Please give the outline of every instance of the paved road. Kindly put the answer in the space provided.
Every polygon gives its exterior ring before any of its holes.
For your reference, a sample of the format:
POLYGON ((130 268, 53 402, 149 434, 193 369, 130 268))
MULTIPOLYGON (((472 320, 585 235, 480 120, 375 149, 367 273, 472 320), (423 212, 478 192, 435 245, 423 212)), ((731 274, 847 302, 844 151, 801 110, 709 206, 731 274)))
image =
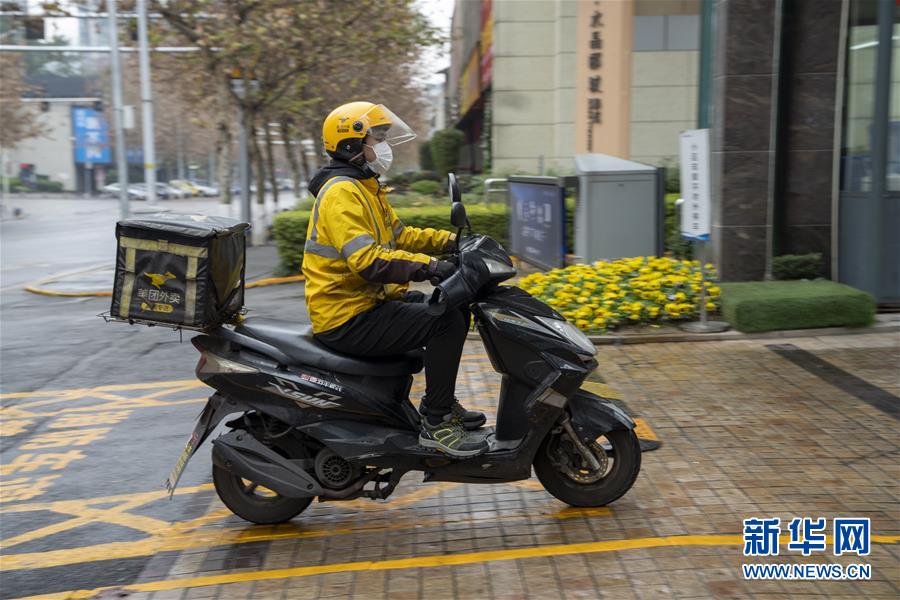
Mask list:
MULTIPOLYGON (((2 221, 2 289, 0 295, 0 363, 2 367, 3 417, 0 441, 4 470, 3 501, 32 496, 46 502, 151 491, 158 497, 161 483, 179 453, 209 390, 191 381, 197 354, 188 338, 170 330, 106 323, 96 316, 109 308, 109 298, 62 298, 34 295, 21 289, 24 283, 59 273, 79 270, 114 260, 114 233, 117 205, 113 200, 31 200, 24 219, 2 221), (16 457, 46 454, 61 455, 57 461, 43 466, 17 468, 8 465, 16 457), (164 382, 121 391, 116 385, 138 382, 164 382), (54 391, 93 389, 114 386, 99 393, 66 392, 61 396, 54 391), (121 399, 147 395, 152 399, 141 403, 121 399), (30 440, 43 435, 49 439, 28 446, 30 440), (188 379, 186 386, 169 383, 188 379)), ((76 565, 26 573, 1 571, 0 593, 20 595, 93 584, 101 580, 130 581, 147 565, 147 557, 94 566, 76 565)), ((4 547, 19 539, 14 552, 44 552, 50 549, 118 539, 130 529, 111 531, 91 524, 47 534, 42 528, 61 520, 52 514, 4 514, 0 526, 4 547), (15 537, 35 529, 41 533, 22 538, 15 537)), ((247 305, 254 314, 306 321, 302 284, 247 289, 247 305)), ((228 208, 206 199, 165 203, 172 211, 227 215, 228 208)), ((147 514, 158 526, 192 511, 168 502, 156 502, 147 514)), ((253 249, 252 272, 259 278, 276 267, 275 248, 253 249)), ((184 482, 185 488, 207 483, 210 468, 206 452, 184 482)), ((204 513, 211 497, 205 489, 194 512, 204 513)))
MULTIPOLYGON (((389 502, 316 503, 291 523, 275 527, 251 526, 226 511, 211 489, 208 446, 196 454, 171 502, 162 486, 209 391, 192 379, 196 350, 167 331, 105 323, 93 316, 107 308, 108 298, 66 299, 27 295, 11 284, 2 290, 2 421, 0 425, 0 597, 92 597, 106 587, 124 588, 127 598, 387 598, 703 597, 798 596, 896 598, 900 592, 900 499, 897 422, 899 344, 895 333, 796 339, 607 347, 600 349, 600 373, 663 442, 662 449, 644 455, 644 468, 633 490, 610 507, 571 510, 550 497, 535 480, 495 486, 420 483, 420 477, 407 476, 389 502), (871 518, 873 538, 870 557, 815 552, 810 559, 787 549, 787 521, 796 516, 871 518), (741 563, 870 563, 872 580, 859 582, 747 582, 741 577, 741 563), (772 516, 785 522, 780 557, 749 559, 742 557, 742 519, 772 516)), ((8 237, 3 223, 3 271, 23 281, 26 261, 42 276, 61 263, 75 267, 103 261, 111 242, 72 230, 84 250, 60 250, 75 222, 111 238, 112 217, 103 226, 63 211, 8 237), (45 230, 58 232, 53 244, 33 240, 45 230)), ((499 382, 478 342, 469 342, 462 363, 459 391, 466 403, 494 415, 499 382)), ((302 285, 248 289, 247 304, 259 314, 303 320, 302 285)))

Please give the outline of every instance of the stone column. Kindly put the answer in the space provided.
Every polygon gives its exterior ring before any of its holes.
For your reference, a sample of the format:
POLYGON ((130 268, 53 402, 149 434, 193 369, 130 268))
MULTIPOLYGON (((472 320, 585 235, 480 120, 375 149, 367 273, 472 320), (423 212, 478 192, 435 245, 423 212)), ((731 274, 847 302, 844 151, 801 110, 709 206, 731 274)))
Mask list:
POLYGON ((772 86, 777 83, 777 63, 773 58, 776 25, 775 0, 717 0, 715 6, 715 31, 713 81, 713 105, 711 125, 712 201, 712 242, 714 259, 724 281, 761 280, 765 272, 768 241, 771 235, 772 217, 769 213, 770 197, 774 184, 774 146, 770 137, 772 110, 772 86))
POLYGON ((822 253, 827 271, 831 262, 832 203, 838 200, 832 196, 833 169, 838 56, 841 49, 840 23, 842 3, 838 1, 817 2, 812 0, 802 0, 786 4, 784 56, 782 78, 788 85, 783 85, 781 121, 782 125, 778 161, 781 168, 778 189, 778 208, 775 218, 775 254, 791 254, 822 253))

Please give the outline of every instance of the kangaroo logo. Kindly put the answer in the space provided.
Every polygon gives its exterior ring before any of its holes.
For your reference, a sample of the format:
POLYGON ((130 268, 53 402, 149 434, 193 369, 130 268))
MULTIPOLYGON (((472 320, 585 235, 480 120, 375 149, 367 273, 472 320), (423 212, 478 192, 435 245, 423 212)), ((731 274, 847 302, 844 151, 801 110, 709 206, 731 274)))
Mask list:
POLYGON ((146 273, 142 274, 149 279, 152 285, 159 289, 170 279, 177 277, 169 271, 164 274, 146 273))

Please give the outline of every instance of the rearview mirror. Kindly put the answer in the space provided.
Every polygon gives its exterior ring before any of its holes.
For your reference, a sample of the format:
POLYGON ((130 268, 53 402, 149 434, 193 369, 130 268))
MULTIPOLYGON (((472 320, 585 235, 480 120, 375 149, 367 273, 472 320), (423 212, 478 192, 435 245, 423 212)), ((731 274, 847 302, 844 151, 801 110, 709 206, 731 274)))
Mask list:
POLYGON ((465 206, 460 201, 454 201, 451 206, 451 210, 450 221, 453 226, 459 229, 466 227, 468 223, 465 206))
POLYGON ((457 179, 454 173, 448 173, 448 186, 449 196, 452 203, 458 203, 462 200, 457 179))

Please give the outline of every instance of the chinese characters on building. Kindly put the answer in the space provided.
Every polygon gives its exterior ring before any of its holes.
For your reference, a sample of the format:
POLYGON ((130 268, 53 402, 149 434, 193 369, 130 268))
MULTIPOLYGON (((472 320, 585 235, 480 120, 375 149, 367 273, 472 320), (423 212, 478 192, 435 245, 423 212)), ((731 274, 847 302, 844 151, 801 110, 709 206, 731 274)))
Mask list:
POLYGON ((587 112, 587 152, 594 152, 593 143, 594 126, 602 123, 603 117, 602 93, 603 43, 602 33, 603 27, 603 13, 595 9, 591 16, 588 61, 589 74, 588 79, 587 112))

